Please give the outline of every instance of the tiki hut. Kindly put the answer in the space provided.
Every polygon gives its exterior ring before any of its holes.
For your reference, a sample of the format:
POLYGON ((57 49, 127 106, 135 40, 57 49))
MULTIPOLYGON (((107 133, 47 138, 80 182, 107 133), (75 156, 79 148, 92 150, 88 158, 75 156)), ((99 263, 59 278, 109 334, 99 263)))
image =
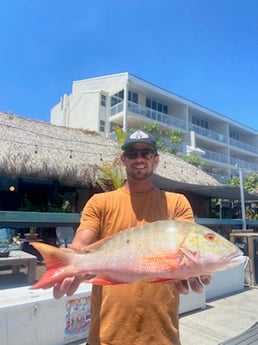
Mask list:
MULTIPOLYGON (((96 181, 96 168, 113 161, 115 156, 119 153, 119 147, 116 141, 110 139, 104 138, 101 134, 81 129, 77 129, 53 125, 45 122, 33 120, 4 113, 0 113, 0 138, 1 142, 0 161, 0 175, 16 177, 18 176, 50 179, 57 179, 62 182, 70 184, 79 184, 83 186, 95 185, 96 181)), ((173 155, 160 153, 161 161, 156 173, 169 179, 187 183, 207 185, 220 185, 217 181, 201 170, 192 166, 181 159, 173 155)))
MULTIPOLYGON (((97 188, 96 182, 100 168, 106 164, 111 164, 115 158, 119 156, 120 150, 118 143, 114 140, 105 138, 102 134, 82 129, 77 129, 54 125, 45 122, 33 120, 7 113, 0 113, 0 138, 1 142, 0 161, 0 174, 2 182, 2 191, 5 178, 17 181, 27 181, 29 178, 39 182, 44 181, 56 181, 61 184, 79 189, 92 190, 87 196, 83 195, 82 199, 89 197, 97 188)), ((160 153, 160 163, 155 175, 156 184, 165 189, 172 190, 181 191, 183 186, 184 191, 189 197, 188 185, 197 186, 201 185, 207 187, 220 185, 217 181, 201 170, 193 166, 174 155, 160 153)), ((78 202, 78 207, 82 207, 82 202, 78 202)))

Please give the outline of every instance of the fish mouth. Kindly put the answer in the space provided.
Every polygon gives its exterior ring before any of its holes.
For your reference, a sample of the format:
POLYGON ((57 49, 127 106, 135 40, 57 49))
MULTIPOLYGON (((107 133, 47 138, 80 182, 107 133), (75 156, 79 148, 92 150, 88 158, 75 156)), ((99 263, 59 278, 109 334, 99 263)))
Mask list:
POLYGON ((222 258, 222 262, 228 266, 228 268, 233 267, 234 267, 243 263, 247 264, 249 258, 246 256, 244 256, 244 253, 240 250, 238 249, 235 251, 229 256, 222 258))

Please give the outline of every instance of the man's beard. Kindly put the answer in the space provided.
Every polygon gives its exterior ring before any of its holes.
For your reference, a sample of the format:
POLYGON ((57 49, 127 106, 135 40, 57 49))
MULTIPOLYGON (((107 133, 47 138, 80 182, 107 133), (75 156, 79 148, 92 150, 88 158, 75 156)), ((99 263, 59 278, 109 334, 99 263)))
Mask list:
POLYGON ((144 173, 141 171, 130 171, 127 175, 128 178, 131 178, 135 180, 144 180, 152 176, 153 175, 153 171, 145 171, 144 173))

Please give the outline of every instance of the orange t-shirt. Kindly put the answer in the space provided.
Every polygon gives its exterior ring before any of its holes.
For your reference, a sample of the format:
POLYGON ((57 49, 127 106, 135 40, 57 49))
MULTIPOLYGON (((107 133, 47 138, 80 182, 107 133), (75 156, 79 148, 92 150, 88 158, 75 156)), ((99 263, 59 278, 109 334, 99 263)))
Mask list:
MULTIPOLYGON (((179 295, 173 283, 157 283, 153 284, 143 283, 134 283, 109 286, 93 286, 91 301, 91 323, 88 341, 90 345, 153 345, 158 343, 164 345, 179 345, 178 315, 179 295)), ((77 230, 90 229, 98 233, 99 239, 126 229, 154 221, 171 219, 193 221, 194 219, 191 207, 187 199, 181 194, 162 191, 157 188, 148 193, 129 193, 123 187, 115 191, 96 194, 88 201, 83 210, 80 226, 77 230)))

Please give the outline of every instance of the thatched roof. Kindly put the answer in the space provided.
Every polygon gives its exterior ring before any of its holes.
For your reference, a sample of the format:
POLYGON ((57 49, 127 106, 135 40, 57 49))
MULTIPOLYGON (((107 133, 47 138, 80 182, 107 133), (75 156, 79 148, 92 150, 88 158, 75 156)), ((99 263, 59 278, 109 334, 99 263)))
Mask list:
MULTIPOLYGON (((0 141, 1 145, 0 156, 0 175, 15 177, 31 177, 53 179, 57 179, 62 182, 70 184, 79 184, 83 186, 91 185, 95 185, 96 175, 96 167, 99 167, 108 162, 112 162, 114 158, 118 153, 120 149, 116 141, 104 138, 101 134, 85 130, 71 128, 53 125, 42 121, 37 121, 5 113, 0 113, 0 141)), ((156 174, 171 180, 194 184, 207 185, 220 185, 217 181, 201 170, 173 155, 160 153, 161 160, 156 174)))

